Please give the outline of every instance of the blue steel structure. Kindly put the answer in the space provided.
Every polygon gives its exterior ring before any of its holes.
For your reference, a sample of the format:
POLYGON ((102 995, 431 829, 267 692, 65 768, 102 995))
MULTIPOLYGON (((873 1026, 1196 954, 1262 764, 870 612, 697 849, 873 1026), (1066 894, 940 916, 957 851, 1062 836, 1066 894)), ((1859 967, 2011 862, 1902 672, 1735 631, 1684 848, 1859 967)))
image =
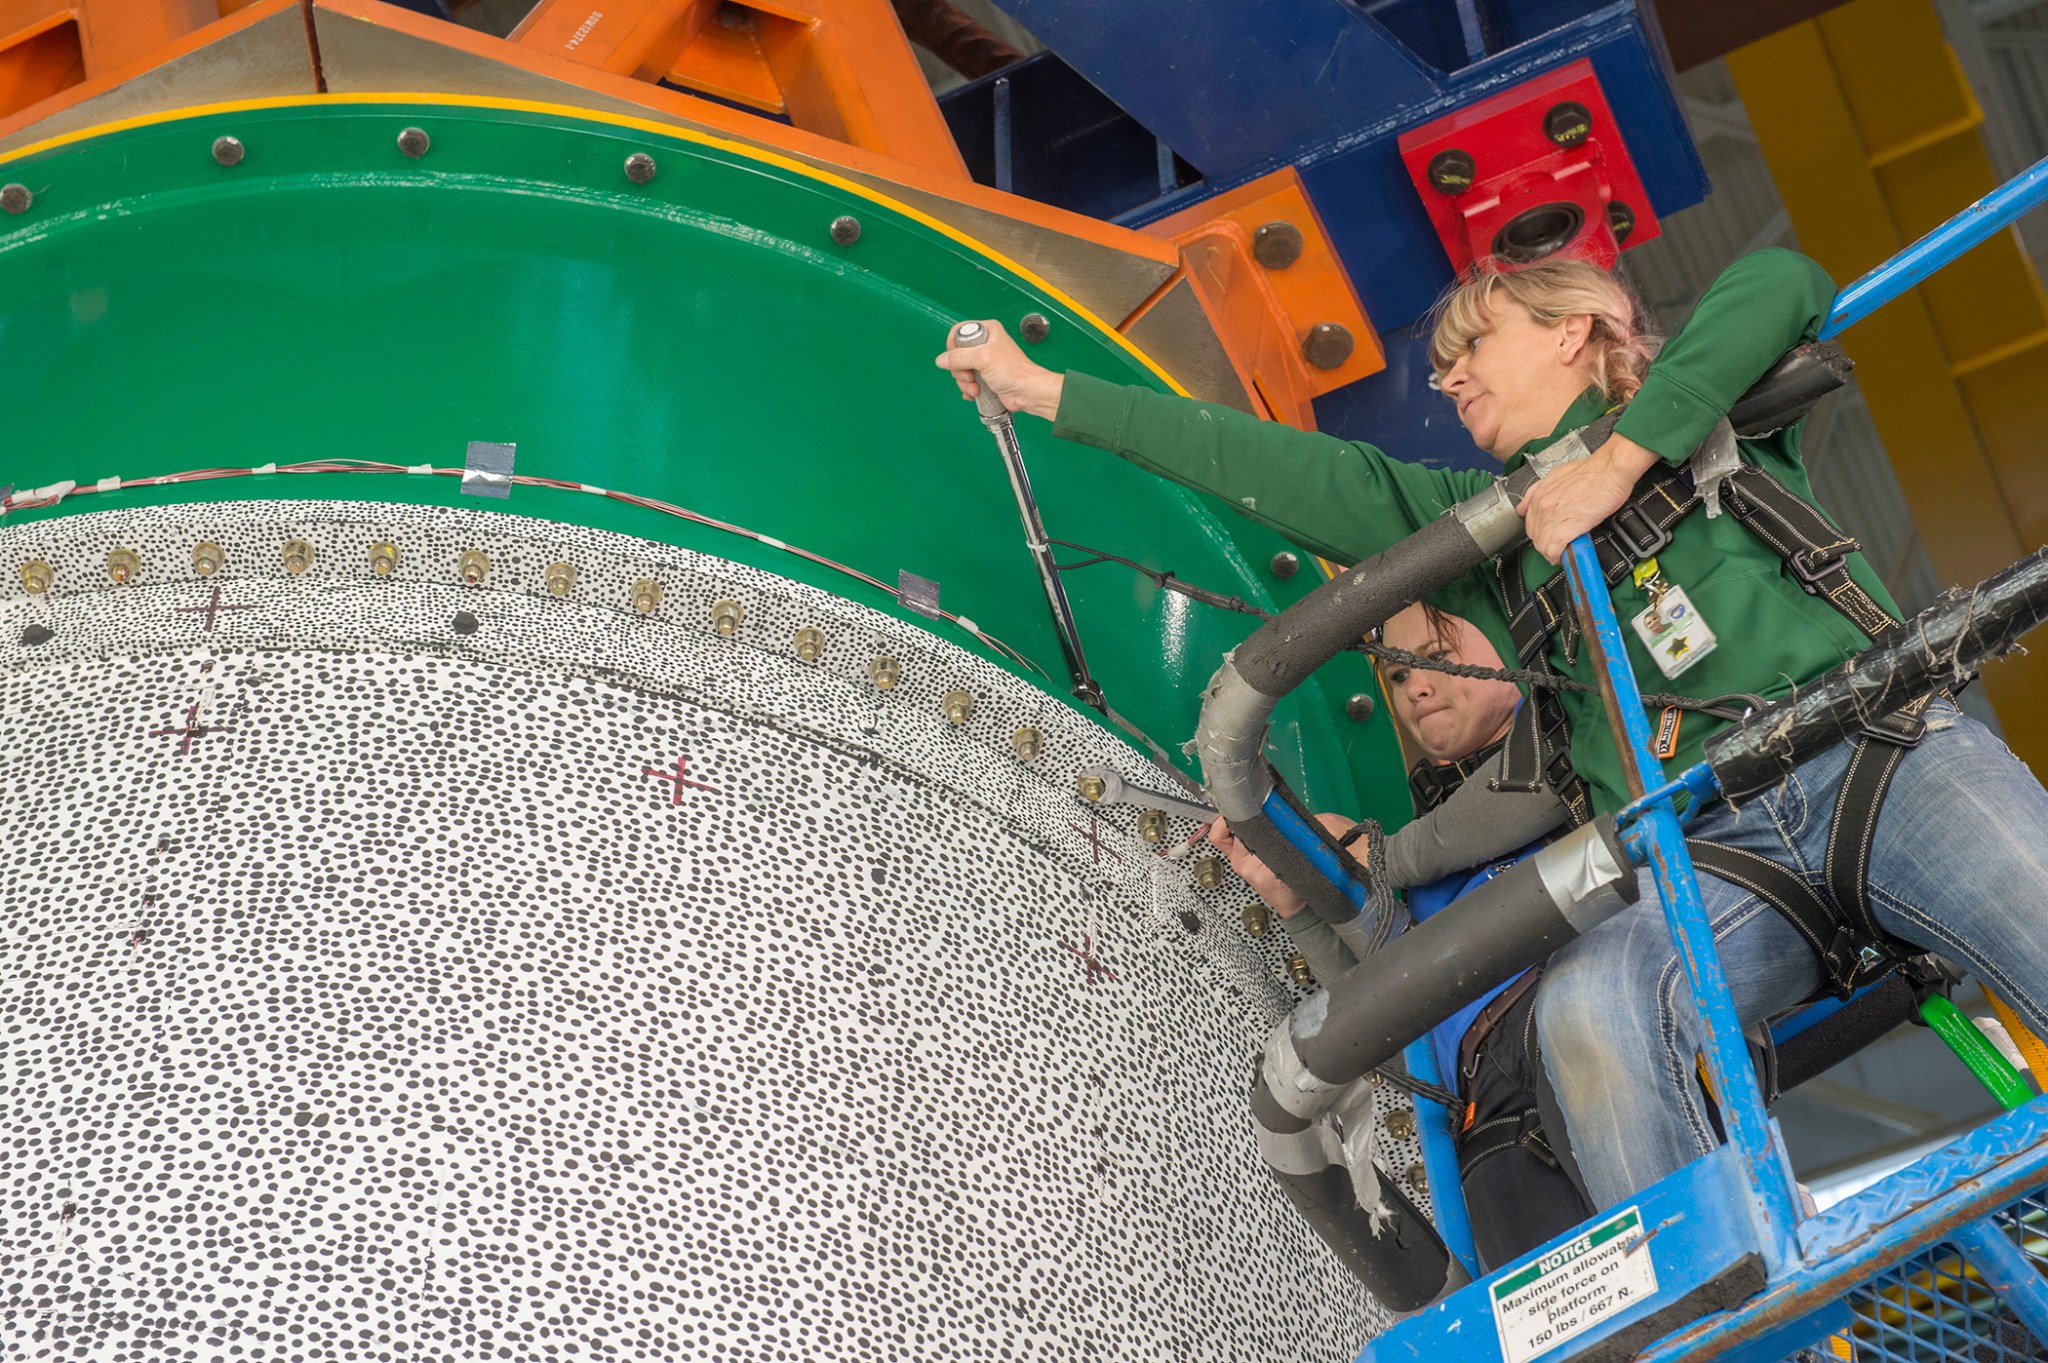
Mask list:
POLYGON ((1483 461, 1431 391, 1421 344, 1408 330, 1451 279, 1451 267, 1395 147, 1399 134, 1583 57, 1590 60, 1659 217, 1700 202, 1708 184, 1673 91, 1662 38, 1647 0, 1264 0, 1256 4, 1191 4, 1181 0, 998 0, 1053 51, 976 81, 941 101, 962 153, 978 177, 1009 191, 1138 227, 1283 167, 1294 165, 1387 351, 1388 369, 1317 400, 1317 425, 1331 434, 1368 440, 1422 463, 1479 467, 1483 461))

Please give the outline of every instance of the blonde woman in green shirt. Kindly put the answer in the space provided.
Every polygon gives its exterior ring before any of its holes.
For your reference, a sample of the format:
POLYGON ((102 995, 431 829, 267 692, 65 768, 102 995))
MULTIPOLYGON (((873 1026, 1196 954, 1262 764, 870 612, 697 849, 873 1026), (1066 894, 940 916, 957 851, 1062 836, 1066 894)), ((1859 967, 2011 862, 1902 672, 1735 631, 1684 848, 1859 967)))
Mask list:
MULTIPOLYGON (((1440 387, 1477 443, 1513 471, 1528 454, 1626 402, 1612 436, 1585 460, 1546 476, 1519 506, 1531 541, 1504 568, 1527 589, 1547 581, 1571 538, 1605 523, 1660 466, 1685 466, 1744 393, 1790 348, 1815 336, 1836 289, 1812 260, 1775 249, 1737 260, 1710 289, 1680 332, 1658 349, 1638 303, 1621 282, 1586 263, 1547 261, 1511 274, 1480 274, 1448 299, 1431 345, 1440 387)), ((1408 465, 1372 446, 1265 422, 1227 408, 1039 368, 992 324, 987 346, 939 356, 969 397, 985 382, 1011 409, 1050 419, 1058 436, 1105 449, 1176 482, 1218 496, 1315 553, 1350 563, 1382 551, 1491 483, 1489 475, 1408 465)), ((1868 874, 1870 911, 1901 949, 1933 950, 1963 961, 2041 1033, 2048 1020, 2048 792, 1988 731, 1940 698, 1927 709, 1927 734, 1902 760, 1875 827, 1868 874)), ((1590 1193, 1607 1206, 1710 1150, 1716 1139, 1692 1072, 1702 1030, 1656 903, 1640 903, 1554 955, 1536 1001, 1542 1050, 1590 1193)), ((1638 622, 1683 603, 1688 657, 1660 659, 1669 639, 1646 628, 1627 630, 1630 661, 1647 686, 1703 699, 1745 692, 1776 700, 1868 647, 1870 635, 1821 596, 1734 516, 1695 510, 1672 526, 1670 542, 1610 590, 1618 617, 1638 622)), ((1825 982, 1816 954, 1792 923, 1735 880, 1703 876, 1702 890, 1739 1015, 1748 1023, 1797 1006, 1825 982)), ((1777 863, 1824 892, 1829 827, 1853 745, 1842 744, 1735 813, 1722 804, 1700 812, 1690 834, 1777 863)), ((1617 754, 1597 696, 1562 692, 1572 764, 1598 812, 1627 802, 1617 754)), ((1504 657, 1515 657, 1501 579, 1489 564, 1432 595, 1433 603, 1478 625, 1504 657)), ((1810 503, 1798 424, 1734 444, 1742 461, 1810 503)), ((1727 722, 1686 710, 1664 753, 1675 769, 1700 761, 1702 744, 1727 722)), ((1542 660, 1558 673, 1592 683, 1593 662, 1559 630, 1542 660)), ((1845 579, 1886 612, 1896 609, 1861 554, 1844 555, 1845 579)))

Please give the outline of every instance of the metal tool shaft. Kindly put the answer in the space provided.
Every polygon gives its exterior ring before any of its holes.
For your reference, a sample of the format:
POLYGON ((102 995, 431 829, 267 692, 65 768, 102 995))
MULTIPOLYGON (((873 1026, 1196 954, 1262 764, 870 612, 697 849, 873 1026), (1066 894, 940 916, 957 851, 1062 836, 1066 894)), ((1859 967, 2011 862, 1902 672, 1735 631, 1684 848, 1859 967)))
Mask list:
MULTIPOLYGON (((1053 556, 1034 497, 1010 412, 984 382, 975 403, 981 420, 994 437, 1005 464, 1025 534, 1060 641, 1073 684, 1072 695, 1099 711, 1104 705, 1101 689, 1089 671, 1073 612, 1053 560, 1053 556)), ((988 332, 979 322, 962 323, 955 331, 955 348, 968 348, 987 344, 988 332)))

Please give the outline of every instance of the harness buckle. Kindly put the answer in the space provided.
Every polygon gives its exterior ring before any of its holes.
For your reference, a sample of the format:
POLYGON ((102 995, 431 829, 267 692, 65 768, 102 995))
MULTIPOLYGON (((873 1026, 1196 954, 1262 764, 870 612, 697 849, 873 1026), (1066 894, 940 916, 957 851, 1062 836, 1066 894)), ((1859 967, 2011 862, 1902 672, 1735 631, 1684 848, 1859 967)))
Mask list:
POLYGON ((1822 590, 1820 579, 1840 570, 1847 556, 1861 547, 1855 539, 1846 539, 1835 545, 1822 549, 1811 549, 1791 554, 1785 561, 1808 594, 1820 594, 1822 590))
POLYGON ((1916 747, 1925 735, 1927 727, 1924 715, 1924 705, 1916 709, 1910 705, 1888 713, 1865 726, 1863 734, 1871 739, 1907 748, 1916 747))
POLYGON ((1623 506, 1608 520, 1609 532, 1632 564, 1639 563, 1655 556, 1671 543, 1673 537, 1669 528, 1659 526, 1633 502, 1623 506))
POLYGON ((1882 948, 1843 925, 1838 927, 1826 950, 1819 956, 1826 978, 1826 989, 1839 1000, 1845 1001, 1857 991, 1888 973, 1894 966, 1893 958, 1882 948))

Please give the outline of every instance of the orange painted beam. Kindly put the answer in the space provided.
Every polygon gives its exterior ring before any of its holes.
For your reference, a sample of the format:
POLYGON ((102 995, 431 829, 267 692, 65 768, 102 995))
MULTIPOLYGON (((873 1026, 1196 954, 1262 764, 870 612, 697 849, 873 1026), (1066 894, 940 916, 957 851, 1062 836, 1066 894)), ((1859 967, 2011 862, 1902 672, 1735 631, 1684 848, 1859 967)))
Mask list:
POLYGON ((585 0, 542 0, 507 38, 515 44, 613 74, 641 79, 658 79, 713 17, 718 9, 718 0, 604 0, 601 10, 585 0))
POLYGON ((1233 311, 1239 325, 1274 326, 1294 337, 1289 363, 1300 372, 1283 380, 1271 370, 1282 361, 1268 337, 1224 336, 1231 349, 1266 354, 1268 371, 1263 387, 1301 388, 1313 398, 1385 369, 1384 348, 1295 168, 1285 167, 1147 226, 1144 231, 1185 245, 1200 236, 1212 251, 1224 239, 1213 230, 1226 222, 1239 230, 1226 238, 1246 250, 1245 269, 1261 273, 1268 287, 1254 292, 1268 300, 1268 317, 1233 311), (1354 341, 1349 357, 1329 369, 1307 363, 1300 350, 1315 326, 1332 324, 1343 327, 1354 341), (1274 264, 1261 263, 1260 232, 1268 233, 1264 257, 1274 264))
POLYGON ((9 113, 29 107, 87 79, 79 26, 68 8, 52 7, 54 11, 16 30, 0 32, 0 113, 9 113))
POLYGON ((790 154, 890 182, 1097 243, 1121 252, 1177 266, 1179 254, 1164 242, 1087 217, 1012 196, 873 149, 852 145, 819 133, 774 122, 660 86, 610 74, 519 43, 502 40, 371 0, 317 0, 317 8, 544 78, 575 83, 600 96, 641 107, 738 140, 775 147, 790 154))
MULTIPOLYGON (((237 10, 231 17, 192 29, 159 44, 110 69, 92 70, 88 61, 85 79, 48 93, 36 102, 18 105, 0 102, 0 137, 4 137, 74 105, 104 93, 199 50, 241 28, 250 26, 284 10, 298 10, 298 0, 257 0, 237 10)), ((70 6, 39 0, 0 0, 0 36, 13 31, 6 28, 7 23, 35 10, 44 11, 45 22, 67 23, 70 6)), ((306 66, 304 90, 309 93, 315 88, 309 56, 306 66)), ((100 52, 121 50, 124 40, 99 45, 100 52)), ((81 38, 85 37, 90 18, 81 27, 81 38)))
POLYGON ((786 114, 796 127, 947 175, 967 178, 966 169, 889 0, 805 0, 799 5, 767 0, 722 4, 717 0, 606 0, 601 10, 587 0, 544 0, 508 38, 528 51, 651 82, 678 73, 711 93, 786 114))

